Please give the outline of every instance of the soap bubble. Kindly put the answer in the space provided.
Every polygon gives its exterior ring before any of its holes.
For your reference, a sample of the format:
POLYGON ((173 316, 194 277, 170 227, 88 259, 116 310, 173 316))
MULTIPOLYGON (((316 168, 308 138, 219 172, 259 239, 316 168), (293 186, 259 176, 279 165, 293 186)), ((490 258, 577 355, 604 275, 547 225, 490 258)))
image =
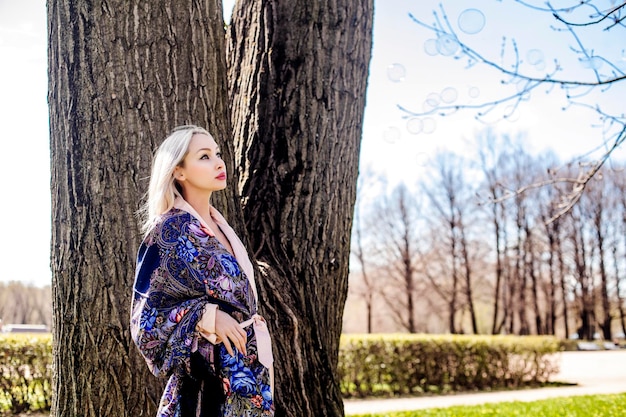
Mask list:
POLYGON ((434 93, 431 93, 426 97, 425 104, 432 109, 436 108, 439 106, 440 102, 440 98, 438 94, 434 93))
POLYGON ((459 15, 458 22, 458 27, 464 32, 468 34, 475 34, 479 32, 484 28, 485 24, 485 18, 484 14, 480 11, 476 9, 467 9, 459 15))
POLYGON ((470 98, 477 98, 480 94, 480 90, 478 87, 474 86, 473 86, 468 89, 468 94, 470 98))
POLYGON ((407 121, 406 128, 409 133, 414 134, 418 134, 422 132, 423 128, 423 121, 418 117, 412 117, 407 121))
POLYGON ((434 118, 427 117, 429 118, 423 118, 423 125, 422 132, 426 134, 429 134, 434 132, 436 128, 436 122, 434 118))
POLYGON ((532 49, 527 52, 527 56, 526 56, 528 64, 535 66, 540 64, 544 62, 544 56, 543 52, 537 49, 532 49))
POLYGON ((437 49, 440 54, 445 56, 449 56, 453 55, 457 52, 459 48, 459 44, 453 36, 444 34, 437 39, 437 49))
POLYGON ((581 65, 585 68, 596 70, 602 67, 603 63, 603 61, 600 57, 594 56, 593 57, 580 59, 580 61, 581 65))
POLYGON ((400 130, 396 127, 390 126, 383 133, 383 139, 384 141, 392 144, 397 142, 400 140, 401 134, 400 130))
POLYGON ((456 88, 448 87, 441 91, 440 97, 442 102, 448 104, 452 103, 457 100, 458 94, 456 88))
POLYGON ((387 76, 391 81, 396 82, 400 82, 404 80, 406 75, 406 71, 403 65, 395 63, 390 65, 387 68, 387 76))
POLYGON ((425 113, 429 113, 436 109, 438 106, 438 101, 430 100, 428 100, 428 99, 424 101, 422 105, 422 111, 425 113))
POLYGON ((437 40, 432 38, 427 40, 424 43, 424 50, 428 56, 435 56, 439 54, 437 42, 437 40))

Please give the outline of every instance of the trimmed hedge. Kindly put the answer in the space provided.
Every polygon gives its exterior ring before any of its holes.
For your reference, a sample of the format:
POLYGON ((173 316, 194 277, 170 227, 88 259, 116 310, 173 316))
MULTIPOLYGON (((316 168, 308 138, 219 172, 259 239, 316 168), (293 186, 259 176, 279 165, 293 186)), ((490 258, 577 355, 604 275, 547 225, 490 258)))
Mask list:
POLYGON ((50 334, 2 334, 0 338, 0 414, 8 412, 15 414, 27 412, 46 411, 50 409, 52 390, 51 384, 52 378, 52 338, 50 334))
POLYGON ((343 397, 393 396, 415 394, 502 389, 545 384, 559 369, 555 353, 561 351, 559 341, 553 337, 419 335, 342 335, 338 370, 343 397))
MULTIPOLYGON (((555 353, 560 351, 560 342, 554 337, 478 336, 422 335, 390 334, 386 335, 343 335, 341 339, 338 368, 342 393, 346 397, 394 396, 399 395, 513 388, 546 383, 558 370, 555 353)), ((52 390, 52 339, 50 335, 19 335, 0 335, 0 414, 45 411, 50 410, 52 390)))

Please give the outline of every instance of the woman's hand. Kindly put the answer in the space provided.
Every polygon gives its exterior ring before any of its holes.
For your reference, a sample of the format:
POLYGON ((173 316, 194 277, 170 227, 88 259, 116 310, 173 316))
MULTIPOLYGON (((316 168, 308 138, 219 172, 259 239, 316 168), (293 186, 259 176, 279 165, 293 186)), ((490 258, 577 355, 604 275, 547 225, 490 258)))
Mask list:
POLYGON ((241 352, 245 355, 247 355, 246 349, 247 335, 245 330, 240 327, 238 322, 228 314, 218 309, 216 312, 215 325, 215 333, 222 341, 228 353, 232 356, 234 356, 234 352, 231 345, 231 342, 239 352, 241 352))

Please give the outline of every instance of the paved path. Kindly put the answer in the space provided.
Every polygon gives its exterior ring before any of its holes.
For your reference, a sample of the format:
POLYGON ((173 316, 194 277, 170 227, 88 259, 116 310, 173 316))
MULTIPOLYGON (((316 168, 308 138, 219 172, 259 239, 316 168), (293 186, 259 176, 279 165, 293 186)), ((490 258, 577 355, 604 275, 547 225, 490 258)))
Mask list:
POLYGON ((614 351, 593 351, 565 352, 561 353, 560 372, 552 378, 553 381, 575 383, 575 386, 557 387, 486 393, 476 393, 394 399, 373 400, 345 400, 345 414, 349 415, 398 411, 406 411, 437 407, 446 407, 456 405, 472 405, 506 401, 532 401, 555 397, 595 394, 621 393, 626 392, 626 350, 614 351))

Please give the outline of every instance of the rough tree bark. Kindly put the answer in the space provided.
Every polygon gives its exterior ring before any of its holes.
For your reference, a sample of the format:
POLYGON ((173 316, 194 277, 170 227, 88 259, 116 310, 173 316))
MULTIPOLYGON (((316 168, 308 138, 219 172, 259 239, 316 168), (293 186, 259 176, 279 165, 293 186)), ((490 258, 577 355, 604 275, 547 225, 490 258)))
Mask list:
MULTIPOLYGON (((50 138, 51 142, 52 234, 51 246, 54 317, 53 329, 55 374, 52 414, 58 416, 153 416, 160 389, 132 344, 128 328, 130 302, 136 251, 141 238, 135 214, 146 189, 150 163, 154 149, 170 129, 179 124, 193 123, 205 126, 222 142, 230 139, 224 34, 221 1, 142 2, 135 0, 50 0, 48 4, 50 138)), ((222 200, 232 202, 221 207, 232 220, 238 220, 233 190, 222 200)))
POLYGON ((260 294, 265 306, 263 313, 268 320, 273 334, 277 364, 277 416, 340 416, 344 413, 336 372, 343 311, 347 290, 349 250, 366 85, 372 38, 373 0, 251 0, 238 2, 233 13, 229 35, 229 75, 234 134, 238 141, 236 149, 244 213, 252 250, 260 267, 260 294))

